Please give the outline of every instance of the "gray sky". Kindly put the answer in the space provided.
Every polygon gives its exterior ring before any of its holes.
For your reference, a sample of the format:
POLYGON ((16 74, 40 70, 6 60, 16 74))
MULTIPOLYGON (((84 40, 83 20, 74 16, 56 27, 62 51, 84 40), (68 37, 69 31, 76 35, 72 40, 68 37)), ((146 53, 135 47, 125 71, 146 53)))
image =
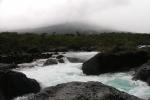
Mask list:
POLYGON ((31 28, 43 26, 59 24, 59 23, 74 22, 90 23, 99 26, 103 26, 113 28, 124 31, 141 32, 149 32, 150 34, 150 0, 0 0, 0 30, 3 31, 15 29, 27 28, 31 28))

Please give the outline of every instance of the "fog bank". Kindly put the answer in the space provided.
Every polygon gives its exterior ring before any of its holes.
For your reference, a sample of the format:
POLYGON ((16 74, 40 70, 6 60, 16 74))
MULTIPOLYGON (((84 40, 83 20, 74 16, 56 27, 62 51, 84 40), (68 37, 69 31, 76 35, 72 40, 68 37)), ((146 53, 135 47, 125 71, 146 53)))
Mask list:
POLYGON ((148 0, 0 0, 0 30, 3 31, 20 29, 27 28, 33 28, 45 26, 54 25, 64 23, 76 22, 92 24, 97 26, 101 26, 117 29, 122 31, 141 32, 150 32, 150 18, 149 20, 150 14, 150 1, 148 0))

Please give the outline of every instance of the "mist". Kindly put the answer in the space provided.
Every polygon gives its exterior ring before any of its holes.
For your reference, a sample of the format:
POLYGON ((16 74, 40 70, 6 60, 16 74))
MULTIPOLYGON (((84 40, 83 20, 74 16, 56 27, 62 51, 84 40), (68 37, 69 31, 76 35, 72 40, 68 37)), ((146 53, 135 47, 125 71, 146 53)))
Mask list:
POLYGON ((93 25, 99 26, 100 27, 102 26, 123 31, 138 32, 145 33, 143 32, 149 33, 150 31, 150 1, 148 0, 0 0, 0 31, 8 31, 20 29, 33 28, 52 25, 56 25, 58 24, 72 22, 87 23, 93 25))

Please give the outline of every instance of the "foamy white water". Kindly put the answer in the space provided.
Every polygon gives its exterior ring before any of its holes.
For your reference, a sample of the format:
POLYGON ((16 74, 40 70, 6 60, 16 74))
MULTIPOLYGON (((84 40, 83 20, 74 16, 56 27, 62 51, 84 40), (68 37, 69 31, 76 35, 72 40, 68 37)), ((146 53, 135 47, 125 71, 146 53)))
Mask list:
MULTIPOLYGON (((44 88, 50 86, 54 86, 58 84, 70 82, 75 81, 87 82, 88 81, 98 81, 104 83, 104 84, 112 86, 122 91, 124 91, 128 93, 144 99, 146 99, 150 98, 150 88, 146 83, 139 81, 134 81, 133 82, 131 73, 128 72, 124 73, 106 74, 101 75, 97 76, 87 76, 83 74, 81 69, 82 63, 71 63, 67 62, 63 64, 59 64, 55 65, 38 67, 36 66, 32 68, 18 69, 16 70, 22 72, 28 76, 28 77, 33 78, 40 82, 43 89, 44 88)), ((82 55, 81 51, 79 56, 79 57, 84 58, 84 57, 89 59, 88 53, 89 54, 94 56, 96 53, 91 52, 91 53, 84 52, 82 55)), ((75 54, 72 55, 78 55, 79 53, 75 54)), ((71 52, 69 55, 71 56, 71 52)))
POLYGON ((78 58, 82 60, 87 60, 91 58, 99 52, 69 52, 63 55, 67 56, 65 57, 69 57, 78 58))

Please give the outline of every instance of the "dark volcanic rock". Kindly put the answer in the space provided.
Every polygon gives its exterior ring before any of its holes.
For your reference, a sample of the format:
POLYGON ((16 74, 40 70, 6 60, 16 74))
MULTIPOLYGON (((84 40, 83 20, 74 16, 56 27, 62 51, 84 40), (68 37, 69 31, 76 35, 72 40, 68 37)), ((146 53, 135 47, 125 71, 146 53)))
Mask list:
POLYGON ((49 58, 44 64, 44 66, 57 64, 57 62, 58 64, 57 59, 53 58, 49 58))
POLYGON ((40 86, 38 82, 36 80, 28 78, 22 73, 18 72, 11 71, 7 70, 8 71, 0 71, 0 98, 6 98, 4 99, 0 99, 1 100, 9 100, 15 97, 24 95, 25 94, 32 93, 36 93, 40 91, 40 86))
POLYGON ((18 66, 14 64, 8 64, 0 63, 0 70, 4 70, 11 69, 19 67, 18 66))
POLYGON ((55 57, 58 59, 60 59, 64 57, 63 55, 59 55, 55 57))
POLYGON ((95 56, 89 60, 84 63, 82 67, 83 73, 87 74, 88 75, 96 75, 104 73, 112 72, 127 71, 131 69, 132 68, 138 67, 139 66, 146 62, 148 59, 148 57, 147 52, 142 51, 139 51, 135 52, 131 52, 115 53, 100 53, 95 56))
POLYGON ((134 79, 138 79, 146 82, 150 85, 150 59, 148 62, 144 64, 136 71, 134 79))
POLYGON ((59 61, 57 62, 61 63, 65 63, 64 59, 62 58, 57 60, 59 61))
POLYGON ((30 95, 24 99, 19 99, 22 100, 143 100, 128 94, 127 93, 116 90, 116 89, 109 86, 107 86, 99 82, 71 82, 69 83, 61 84, 56 86, 50 87, 49 87, 45 89, 39 93, 35 95, 30 95))

